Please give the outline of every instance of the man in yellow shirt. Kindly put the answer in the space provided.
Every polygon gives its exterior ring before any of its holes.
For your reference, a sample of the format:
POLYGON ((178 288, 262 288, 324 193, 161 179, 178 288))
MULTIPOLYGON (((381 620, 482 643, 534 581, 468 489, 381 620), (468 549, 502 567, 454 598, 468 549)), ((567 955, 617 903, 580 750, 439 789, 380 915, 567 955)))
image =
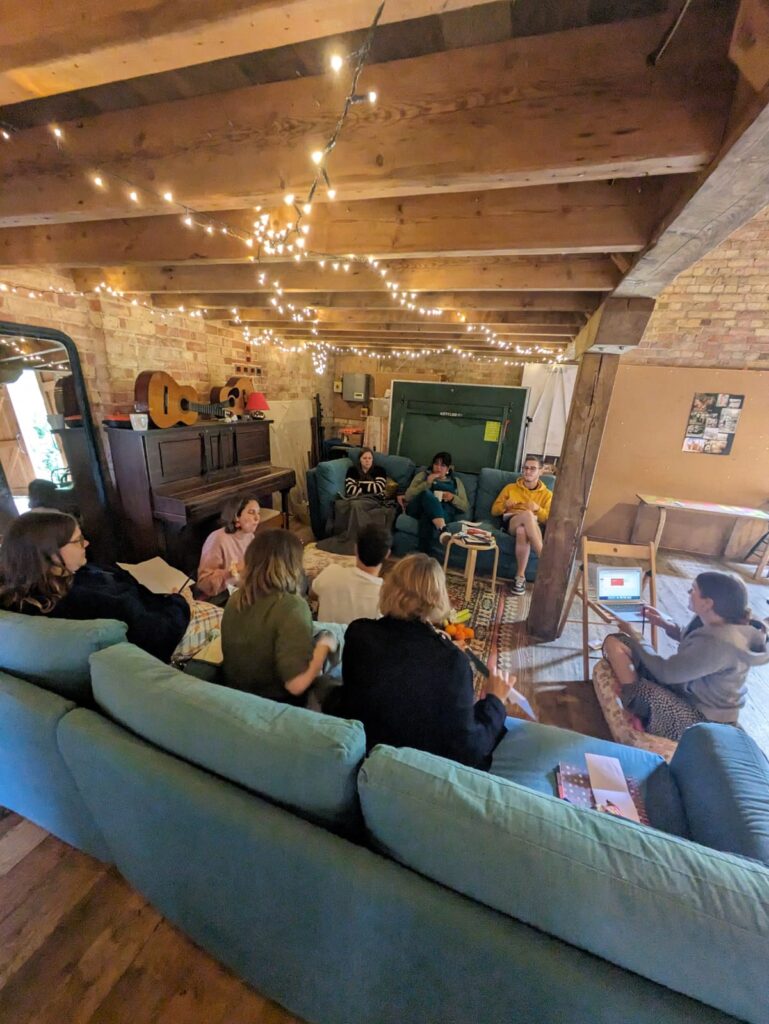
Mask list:
POLYGON ((543 462, 538 456, 527 456, 523 464, 522 475, 514 483, 506 485, 494 501, 491 510, 492 515, 502 515, 503 525, 515 539, 517 572, 512 588, 513 594, 521 595, 525 593, 525 570, 533 547, 539 557, 543 544, 542 527, 548 520, 553 494, 540 479, 543 462))

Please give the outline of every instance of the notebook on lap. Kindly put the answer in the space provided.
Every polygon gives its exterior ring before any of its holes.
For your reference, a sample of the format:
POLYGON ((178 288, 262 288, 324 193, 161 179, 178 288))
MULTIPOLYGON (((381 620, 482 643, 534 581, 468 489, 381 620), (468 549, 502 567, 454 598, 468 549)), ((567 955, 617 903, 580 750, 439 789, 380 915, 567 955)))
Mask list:
POLYGON ((643 568, 639 567, 597 567, 597 601, 611 613, 628 622, 644 622, 644 605, 642 594, 643 568))

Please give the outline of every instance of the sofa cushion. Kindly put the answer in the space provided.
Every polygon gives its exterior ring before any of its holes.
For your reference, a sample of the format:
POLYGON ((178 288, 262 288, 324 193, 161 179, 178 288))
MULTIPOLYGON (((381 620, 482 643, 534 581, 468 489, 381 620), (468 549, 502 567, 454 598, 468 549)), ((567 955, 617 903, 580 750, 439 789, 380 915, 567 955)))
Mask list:
POLYGON ((620 761, 624 774, 638 784, 650 824, 663 831, 685 837, 689 835, 687 820, 676 782, 663 758, 648 751, 625 747, 610 741, 594 738, 566 729, 519 720, 509 722, 508 732, 493 753, 490 773, 551 796, 557 795, 555 768, 561 762, 584 767, 586 752, 615 757, 620 761))
POLYGON ((161 748, 325 825, 341 828, 354 826, 358 819, 356 773, 365 752, 365 734, 361 723, 338 719, 194 679, 161 662, 134 646, 127 644, 95 654, 91 660, 94 697, 98 705, 115 720, 161 748))
POLYGON ((418 751, 378 746, 364 763, 358 782, 365 823, 375 843, 401 863, 467 896, 643 976, 755 1024, 769 1020, 769 992, 765 977, 769 946, 769 871, 760 864, 715 851, 640 825, 576 807, 558 799, 418 751))
POLYGON ((80 704, 90 704, 92 699, 90 681, 89 658, 94 652, 125 641, 127 628, 125 624, 109 619, 100 619, 80 621, 31 616, 0 610, 0 670, 10 673, 80 704))
POLYGON ((693 839, 713 848, 755 859, 769 866, 769 762, 755 742, 742 730, 728 725, 705 723, 686 729, 669 765, 681 792, 693 839))

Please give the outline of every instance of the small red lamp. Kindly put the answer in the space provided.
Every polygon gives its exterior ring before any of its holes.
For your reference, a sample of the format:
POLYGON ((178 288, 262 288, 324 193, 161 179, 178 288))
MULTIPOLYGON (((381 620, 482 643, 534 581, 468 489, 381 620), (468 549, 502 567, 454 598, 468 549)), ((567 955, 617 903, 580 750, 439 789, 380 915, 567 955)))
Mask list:
POLYGON ((264 413, 270 408, 266 398, 263 393, 255 391, 248 395, 246 406, 246 413, 253 419, 260 419, 264 418, 264 413))

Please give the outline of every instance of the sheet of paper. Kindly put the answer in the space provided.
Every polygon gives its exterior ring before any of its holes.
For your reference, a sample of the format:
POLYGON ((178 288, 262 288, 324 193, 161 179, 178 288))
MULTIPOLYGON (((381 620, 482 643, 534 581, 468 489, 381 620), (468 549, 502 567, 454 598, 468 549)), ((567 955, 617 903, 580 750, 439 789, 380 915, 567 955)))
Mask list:
POLYGON ((522 693, 513 687, 510 687, 507 698, 510 703, 518 705, 531 720, 537 722, 537 717, 529 701, 522 693))
POLYGON ((586 753, 585 758, 596 805, 599 810, 607 810, 640 823, 640 817, 628 789, 627 783, 619 760, 613 757, 586 753))
POLYGON ((134 564, 124 563, 117 563, 119 567, 127 571, 141 584, 155 594, 169 594, 179 590, 189 581, 189 577, 183 572, 172 567, 161 557, 157 556, 143 562, 134 564))
POLYGON ((498 442, 500 437, 501 427, 501 423, 496 421, 486 421, 483 440, 486 442, 498 442))

